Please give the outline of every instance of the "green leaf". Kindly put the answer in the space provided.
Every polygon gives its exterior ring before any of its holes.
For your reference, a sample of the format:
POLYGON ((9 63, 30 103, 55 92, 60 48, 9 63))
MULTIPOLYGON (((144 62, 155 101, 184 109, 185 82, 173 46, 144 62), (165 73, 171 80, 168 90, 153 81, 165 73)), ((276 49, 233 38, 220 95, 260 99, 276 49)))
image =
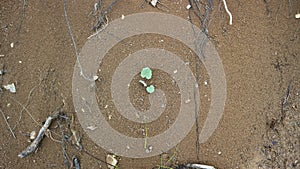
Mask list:
POLYGON ((147 87, 146 90, 149 94, 153 93, 155 91, 155 87, 152 85, 151 85, 147 87))
POLYGON ((144 78, 148 79, 148 80, 152 78, 152 70, 148 67, 146 67, 142 69, 141 73, 141 77, 144 78))

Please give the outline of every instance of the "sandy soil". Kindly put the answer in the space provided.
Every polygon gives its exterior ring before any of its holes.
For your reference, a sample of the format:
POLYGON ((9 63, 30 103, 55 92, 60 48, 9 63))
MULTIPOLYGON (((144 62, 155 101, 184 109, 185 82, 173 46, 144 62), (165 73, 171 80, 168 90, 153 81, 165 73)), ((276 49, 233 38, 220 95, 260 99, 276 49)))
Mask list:
MULTIPOLYGON (((228 17, 220 1, 215 1, 213 7, 208 28, 211 41, 215 46, 222 60, 226 74, 227 86, 227 97, 225 111, 217 130, 209 140, 200 146, 200 155, 198 160, 196 149, 196 132, 195 127, 183 141, 175 148, 162 157, 164 162, 176 151, 176 156, 172 164, 199 163, 209 164, 221 169, 236 168, 300 168, 300 134, 300 73, 300 20, 295 19, 295 14, 300 12, 300 0, 285 1, 275 0, 245 1, 247 0, 232 1, 228 0, 228 7, 231 11, 233 16, 233 26, 228 25, 228 17), (290 91, 286 92, 290 84, 290 91)), ((28 145, 28 133, 34 130, 38 131, 41 124, 50 114, 63 104, 63 109, 70 117, 74 112, 71 87, 73 70, 76 60, 73 46, 64 17, 63 1, 27 1, 23 14, 23 1, 3 0, 0 3, 0 70, 4 70, 5 74, 0 78, 1 86, 10 83, 16 83, 17 92, 13 94, 4 89, 0 90, 0 108, 4 113, 16 136, 16 140, 11 134, 2 117, 0 121, 1 132, 0 143, 0 151, 1 155, 0 168, 65 168, 61 144, 53 141, 46 137, 35 154, 23 159, 18 158, 17 154, 28 145), (23 109, 21 105, 25 106, 37 122, 33 121, 23 109), (23 117, 18 124, 20 113, 23 117), (14 43, 13 49, 10 43, 14 43)), ((155 46, 153 42, 158 39, 159 35, 146 35, 142 37, 133 37, 126 40, 122 45, 116 46, 110 55, 106 57, 107 66, 102 66, 99 76, 101 81, 96 83, 97 87, 97 95, 102 98, 98 101, 100 105, 110 97, 106 90, 110 85, 108 81, 112 74, 113 70, 118 63, 116 58, 124 58, 126 54, 140 49, 144 46, 155 46), (125 53, 117 52, 124 49, 125 53), (135 44, 129 47, 128 43, 135 44)), ((92 27, 96 22, 95 17, 91 14, 95 1, 68 1, 67 5, 69 18, 77 45, 80 50, 88 38, 93 32, 92 27)), ((95 158, 105 160, 107 152, 93 143, 83 131, 79 123, 75 119, 76 129, 83 135, 82 142, 84 149, 92 155, 78 151, 68 144, 67 151, 71 158, 74 154, 80 159, 82 168, 106 168, 106 165, 95 158)), ((115 5, 108 15, 110 21, 130 14, 149 11, 164 12, 147 4, 141 7, 144 1, 140 0, 121 1, 115 5)), ((144 159, 132 159, 121 157, 119 168, 152 168, 160 164, 161 155, 144 159)), ((187 19, 188 15, 188 0, 161 0, 169 9, 169 13, 187 19)), ((131 92, 131 100, 137 108, 143 109, 149 105, 139 102, 139 97, 146 98, 142 90, 134 88, 139 84, 132 83, 131 92)), ((122 118, 118 121, 111 120, 110 124, 119 131, 132 136, 141 137, 140 135, 121 126, 126 125, 139 128, 122 118)), ((171 114, 168 120, 173 121, 176 115, 170 113, 178 110, 175 88, 163 87, 169 92, 168 99, 176 105, 168 108, 166 113, 171 114)), ((176 46, 171 39, 166 39, 170 46, 165 46, 172 52, 181 54, 187 48, 183 45, 176 46)), ((167 119, 161 118, 154 126, 152 136, 169 127, 163 123, 167 119)), ((202 98, 199 121, 201 126, 208 108, 208 101, 202 98)), ((201 78, 199 82, 203 88, 201 95, 209 92, 209 87, 202 86, 207 77, 205 69, 201 66, 201 78)), ((156 80, 163 83, 170 81, 167 74, 162 73, 156 80)), ((103 1, 104 9, 111 1, 103 1)), ((59 133, 54 124, 51 128, 54 132, 59 133)), ((61 135, 57 133, 53 138, 60 139, 61 135)), ((114 107, 108 111, 116 112, 114 107)), ((198 21, 193 17, 195 23, 199 25, 198 21)))

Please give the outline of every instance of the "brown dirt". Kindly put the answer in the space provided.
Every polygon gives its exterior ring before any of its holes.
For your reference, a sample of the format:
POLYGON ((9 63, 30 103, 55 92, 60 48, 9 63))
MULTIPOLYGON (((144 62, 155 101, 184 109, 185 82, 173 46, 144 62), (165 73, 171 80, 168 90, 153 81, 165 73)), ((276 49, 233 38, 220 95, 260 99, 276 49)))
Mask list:
MULTIPOLYGON (((200 147, 200 162, 213 165, 220 169, 235 168, 300 168, 299 119, 300 107, 300 55, 300 20, 295 19, 294 14, 299 13, 300 1, 296 0, 286 1, 276 0, 272 1, 268 0, 252 1, 227 1, 233 16, 233 26, 228 26, 228 19, 221 2, 215 0, 208 31, 223 62, 227 83, 227 97, 225 111, 218 128, 210 139, 200 147), (290 81, 293 81, 290 96, 283 108, 281 104, 290 81)), ((24 20, 18 33, 22 17, 22 1, 1 0, 0 5, 0 56, 0 69, 4 68, 7 72, 0 80, 1 85, 15 82, 17 89, 17 94, 12 94, 5 90, 0 91, 0 109, 9 117, 8 121, 13 128, 17 122, 22 108, 16 101, 24 105, 28 102, 27 108, 37 121, 41 124, 51 112, 55 110, 65 102, 63 109, 69 116, 74 112, 71 89, 73 68, 76 60, 73 48, 64 17, 63 1, 28 1, 25 10, 24 20), (34 88, 32 95, 28 101, 29 92, 34 88), (10 47, 10 43, 14 43, 14 48, 10 47)), ((60 144, 45 138, 36 153, 24 159, 19 159, 16 155, 28 145, 26 133, 40 129, 24 111, 23 118, 14 130, 17 140, 12 137, 2 117, 0 121, 1 132, 0 143, 0 151, 1 155, 0 168, 64 168, 62 149, 60 144)), ((95 17, 89 13, 93 10, 94 2, 68 1, 68 13, 79 50, 85 44, 86 38, 93 33, 91 29, 95 21, 95 17)), ((119 1, 107 17, 111 20, 134 13, 150 11, 163 12, 148 5, 141 8, 143 0, 119 1)), ((198 162, 195 146, 196 138, 195 127, 189 134, 177 147, 176 163, 185 163, 198 162)), ((119 166, 123 168, 152 168, 160 163, 160 156, 143 159, 121 158, 119 166)), ((106 168, 106 165, 86 154, 68 146, 68 153, 79 157, 83 168, 106 168)), ((78 131, 83 133, 82 143, 86 150, 100 159, 105 160, 107 152, 93 143, 76 122, 78 131)), ((188 1, 160 0, 170 9, 169 13, 188 19, 188 14, 186 7, 188 1)), ((124 48, 125 53, 136 51, 144 46, 153 46, 152 40, 159 37, 155 35, 147 35, 143 37, 134 37, 126 42, 136 44, 131 47, 124 48)), ((102 96, 99 104, 110 97, 102 89, 109 88, 109 84, 104 82, 111 76, 112 71, 101 71, 100 78, 103 82, 98 84, 97 95, 102 96)), ((116 58, 124 57, 116 46, 114 55, 107 57, 108 67, 103 67, 103 70, 113 70, 117 63, 116 58)), ((131 99, 136 107, 144 110, 149 105, 138 102, 138 97, 146 98, 139 89, 131 92, 131 99)), ((127 125, 128 121, 124 120, 110 123, 120 131, 133 136, 139 136, 139 134, 118 126, 127 125)), ((170 40, 170 51, 177 53, 184 52, 185 46, 176 46, 175 42, 170 40)), ((202 101, 201 106, 200 127, 203 122, 207 108, 208 101, 202 101)), ((168 95, 170 101, 176 103, 176 86, 174 86, 168 95)), ((158 122, 152 134, 156 134, 168 127, 158 122)), ((200 85, 207 79, 205 68, 201 73, 200 85)), ((157 80, 163 84, 163 80, 170 81, 163 73, 157 80)), ((178 109, 174 103, 165 113, 178 109)), ((138 129, 137 124, 130 124, 134 129, 138 129)), ((170 125, 176 116, 172 115, 170 119, 170 125)), ((208 93, 209 89, 204 89, 201 94, 208 93)), ((170 157, 175 148, 168 152, 170 157)), ((105 1, 103 6, 107 6, 109 2, 105 1)))

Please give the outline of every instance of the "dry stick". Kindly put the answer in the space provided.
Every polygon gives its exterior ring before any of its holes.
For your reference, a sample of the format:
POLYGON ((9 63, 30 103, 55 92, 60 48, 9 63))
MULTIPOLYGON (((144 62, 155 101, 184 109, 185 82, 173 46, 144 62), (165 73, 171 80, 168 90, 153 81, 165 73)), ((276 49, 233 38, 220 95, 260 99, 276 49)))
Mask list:
POLYGON ((58 125, 60 129, 62 137, 61 146, 62 146, 64 161, 64 163, 68 169, 70 164, 70 159, 67 152, 66 144, 64 144, 68 141, 67 140, 65 136, 65 134, 63 130, 62 126, 60 122, 61 120, 61 115, 58 121, 58 125))
POLYGON ((229 11, 227 7, 226 0, 223 0, 224 6, 225 9, 230 18, 229 25, 232 25, 232 15, 230 11, 229 11))
MULTIPOLYGON (((194 9, 194 5, 193 2, 195 3, 197 8, 196 8, 198 12, 198 13, 194 10, 194 13, 198 18, 202 26, 203 21, 201 17, 201 4, 198 2, 200 1, 194 0, 195 1, 189 0, 189 2, 192 7, 191 9, 194 9)), ((190 10, 189 11, 189 16, 190 18, 188 19, 191 19, 190 10)))
POLYGON ((106 16, 106 23, 105 23, 103 27, 102 25, 102 28, 97 30, 97 31, 88 37, 87 39, 90 39, 98 34, 100 33, 98 32, 102 32, 108 25, 108 19, 106 16))
POLYGON ((84 74, 82 66, 79 59, 79 55, 77 47, 73 33, 70 25, 69 20, 66 9, 67 8, 66 4, 66 0, 64 0, 64 13, 66 21, 68 28, 69 33, 71 37, 72 41, 75 51, 76 56, 76 60, 79 66, 80 70, 80 75, 84 77, 87 80, 91 82, 95 81, 92 79, 94 78, 90 78, 88 77, 84 74))
POLYGON ((289 0, 289 17, 291 14, 292 4, 291 0, 289 0))
MULTIPOLYGON (((65 139, 65 142, 69 143, 72 146, 77 150, 84 153, 93 158, 97 160, 102 163, 109 165, 113 167, 116 167, 114 166, 113 165, 106 162, 107 161, 102 160, 99 158, 95 156, 89 152, 81 146, 77 146, 79 145, 76 143, 72 143, 69 139, 65 139)), ((61 116, 61 115, 58 117, 63 118, 67 121, 68 129, 69 130, 71 130, 71 127, 69 123, 69 118, 67 117, 61 116)), ((62 130, 61 127, 60 129, 62 130)))
POLYGON ((33 87, 30 91, 28 95, 26 104, 24 105, 22 109, 19 113, 19 118, 17 122, 13 128, 14 129, 15 129, 22 119, 24 110, 26 110, 24 109, 28 107, 26 106, 28 106, 33 92, 37 86, 33 87))
POLYGON ((74 155, 72 162, 73 160, 73 165, 75 169, 80 169, 81 167, 80 168, 80 163, 79 159, 75 156, 74 155))
POLYGON ((286 93, 283 103, 284 106, 286 104, 290 96, 291 88, 292 90, 292 85, 293 81, 291 80, 286 91, 286 93))
MULTIPOLYGON (((100 18, 96 25, 93 27, 93 30, 96 31, 104 24, 102 23, 105 23, 104 19, 105 19, 107 15, 115 4, 120 0, 115 0, 107 7, 102 16, 100 16, 100 18)), ((100 13, 101 15, 101 12, 100 13)))
POLYGON ((21 106, 26 112, 35 123, 39 126, 40 126, 40 122, 39 124, 31 114, 27 108, 17 100, 14 98, 10 96, 9 97, 21 106))
POLYGON ((20 33, 23 22, 24 21, 25 13, 26 0, 23 0, 22 13, 21 17, 21 21, 18 29, 18 35, 20 33))
MULTIPOLYGON (((195 116, 196 132, 196 147, 197 159, 199 162, 200 158, 200 144, 199 135, 200 135, 199 128, 198 113, 199 109, 198 111, 198 105, 196 95, 196 90, 198 90, 199 90, 198 88, 196 89, 196 86, 194 86, 194 94, 193 98, 194 96, 195 110, 195 116)), ((196 83, 198 84, 199 77, 198 76, 198 70, 199 64, 197 64, 197 59, 195 56, 196 60, 195 58, 196 64, 196 83)), ((195 36, 196 36, 196 32, 195 31, 193 22, 191 18, 191 14, 189 9, 189 20, 192 25, 192 28, 195 36)), ((196 42, 195 43, 197 49, 197 45, 198 46, 196 42)))
POLYGON ((8 122, 6 117, 3 111, 0 109, 0 111, 2 114, 4 120, 12 135, 16 140, 16 137, 8 122))
MULTIPOLYGON (((202 32, 206 35, 204 39, 203 39, 201 43, 197 43, 198 38, 197 40, 196 38, 196 50, 201 53, 202 57, 205 58, 205 53, 204 55, 203 50, 205 43, 205 42, 209 36, 207 26, 209 21, 208 17, 211 11, 212 1, 210 0, 208 0, 208 4, 206 6, 205 14, 201 14, 201 5, 199 1, 200 0, 193 0, 195 1, 189 0, 190 4, 192 5, 192 9, 194 9, 194 6, 193 1, 196 5, 196 11, 194 10, 194 14, 198 17, 199 20, 201 25, 202 25, 202 32), (201 16, 204 16, 204 19, 201 18, 201 16), (200 46, 200 50, 199 48, 200 46)), ((192 24, 193 24, 191 16, 189 10, 189 19, 192 24)), ((196 36, 194 28, 193 29, 195 36, 196 36)))
POLYGON ((69 144, 75 148, 77 150, 86 154, 96 160, 102 163, 109 165, 113 167, 116 167, 111 164, 106 162, 107 161, 102 160, 94 155, 92 154, 84 148, 83 147, 80 151, 77 146, 77 145, 74 144, 67 140, 69 144))
POLYGON ((290 96, 291 88, 292 90, 292 85, 293 81, 291 80, 286 91, 285 98, 282 99, 281 106, 281 116, 279 120, 278 120, 280 124, 285 118, 286 116, 285 110, 284 112, 284 107, 285 107, 290 96))
POLYGON ((207 28, 209 23, 209 19, 207 18, 209 18, 209 14, 211 13, 213 3, 212 0, 208 0, 208 3, 206 5, 205 10, 206 8, 205 12, 205 16, 203 21, 202 30, 205 34, 207 37, 208 35, 208 30, 207 28))
POLYGON ((59 113, 58 111, 57 111, 52 114, 52 115, 47 118, 44 124, 40 130, 37 136, 33 142, 23 151, 18 155, 18 157, 23 158, 29 155, 34 152, 35 152, 43 138, 45 134, 45 132, 49 127, 50 126, 52 121, 58 117, 59 113))

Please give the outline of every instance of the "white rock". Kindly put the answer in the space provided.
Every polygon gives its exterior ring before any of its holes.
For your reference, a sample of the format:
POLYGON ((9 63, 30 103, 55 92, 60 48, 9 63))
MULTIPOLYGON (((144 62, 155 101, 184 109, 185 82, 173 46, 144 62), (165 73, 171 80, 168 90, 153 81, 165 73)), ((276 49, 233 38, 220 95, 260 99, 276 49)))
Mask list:
POLYGON ((157 7, 156 6, 158 2, 158 0, 151 0, 151 2, 150 2, 153 7, 157 7))
POLYGON ((93 80, 95 81, 99 78, 96 74, 94 77, 93 75, 93 80))
POLYGON ((153 147, 152 146, 148 146, 146 149, 146 153, 151 153, 153 149, 153 147))
POLYGON ((107 165, 109 169, 114 169, 118 162, 118 160, 114 157, 116 156, 108 154, 106 158, 106 161, 108 165, 107 165))
POLYGON ((10 46, 12 49, 14 47, 14 43, 11 43, 10 46))
POLYGON ((30 139, 31 141, 35 139, 36 137, 36 131, 32 131, 30 134, 30 139))
POLYGON ((124 20, 125 16, 123 15, 121 15, 121 19, 124 20))
POLYGON ((295 13, 295 18, 298 19, 300 19, 300 13, 296 14, 295 13))
POLYGON ((186 6, 186 9, 190 9, 191 7, 191 5, 190 4, 186 6))
POLYGON ((2 86, 7 90, 8 90, 12 93, 16 93, 16 89, 14 83, 6 85, 2 86))

